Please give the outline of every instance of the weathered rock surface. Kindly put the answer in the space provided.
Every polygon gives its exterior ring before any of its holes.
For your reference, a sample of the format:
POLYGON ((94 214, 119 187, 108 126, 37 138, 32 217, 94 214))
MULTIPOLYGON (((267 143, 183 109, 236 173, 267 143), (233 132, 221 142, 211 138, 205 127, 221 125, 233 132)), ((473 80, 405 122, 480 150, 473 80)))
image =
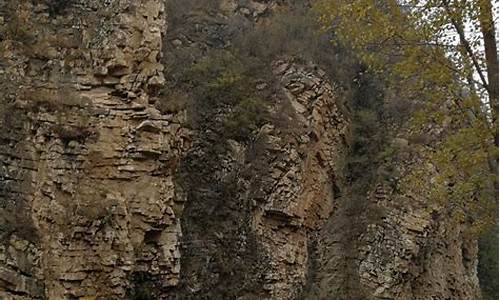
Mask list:
POLYGON ((303 66, 294 62, 278 61, 273 68, 286 95, 286 101, 293 111, 295 130, 288 133, 277 124, 265 124, 259 131, 254 141, 247 146, 232 140, 227 141, 227 151, 217 152, 213 146, 225 142, 203 132, 195 138, 195 143, 184 159, 186 180, 187 200, 182 223, 184 237, 181 264, 181 282, 177 296, 181 299, 219 298, 221 294, 226 299, 296 299, 306 281, 309 234, 318 231, 333 209, 335 198, 340 192, 336 182, 341 178, 346 147, 344 138, 348 130, 348 120, 341 112, 338 106, 341 102, 327 78, 320 76, 325 73, 313 66, 303 66))
MULTIPOLYGON (((55 16, 45 4, 34 5, 27 1, 15 3, 18 15, 25 16, 29 23, 17 26, 30 26, 31 43, 25 50, 13 35, 2 41, 3 85, 9 87, 8 78, 18 85, 11 106, 3 112, 0 176, 2 180, 1 197, 1 214, 4 239, 0 257, 2 268, 0 278, 1 294, 18 299, 73 299, 86 296, 96 296, 102 299, 124 299, 142 275, 160 291, 177 284, 180 270, 179 240, 181 229, 175 206, 177 201, 173 176, 176 160, 189 145, 189 132, 182 127, 184 115, 163 115, 152 105, 154 90, 164 83, 163 66, 159 62, 162 48, 162 35, 165 31, 165 12, 163 2, 151 0, 138 3, 131 1, 90 1, 68 6, 63 13, 55 16)), ((4 5, 2 12, 10 9, 4 5)))
POLYGON ((366 199, 365 203, 352 203, 342 198, 338 209, 323 227, 316 244, 315 257, 317 267, 312 274, 312 284, 306 294, 308 299, 329 299, 334 295, 340 299, 480 299, 477 275, 477 242, 466 235, 467 228, 448 221, 450 216, 442 215, 438 209, 430 212, 426 205, 413 197, 404 198, 394 193, 384 192, 384 187, 380 185, 366 199))
MULTIPOLYGON (((463 237, 462 228, 451 226, 443 212, 430 211, 421 198, 403 197, 379 184, 366 198, 353 200, 343 172, 349 150, 348 137, 351 126, 345 97, 319 65, 287 58, 276 59, 271 68, 282 96, 268 101, 271 115, 287 110, 285 122, 269 122, 258 129, 253 141, 245 143, 223 137, 215 129, 224 110, 207 111, 197 129, 191 129, 185 108, 171 113, 157 110, 158 92, 165 85, 164 44, 201 49, 228 46, 228 26, 207 18, 189 23, 189 30, 166 29, 168 14, 163 0, 132 1, 128 0, 75 1, 0 1, 0 96, 2 100, 0 127, 0 299, 202 299, 477 299, 478 287, 476 273, 476 242, 463 237)), ((227 1, 214 8, 227 19, 234 15, 257 23, 286 1, 227 1)), ((258 84, 256 90, 270 89, 271 81, 258 84)))

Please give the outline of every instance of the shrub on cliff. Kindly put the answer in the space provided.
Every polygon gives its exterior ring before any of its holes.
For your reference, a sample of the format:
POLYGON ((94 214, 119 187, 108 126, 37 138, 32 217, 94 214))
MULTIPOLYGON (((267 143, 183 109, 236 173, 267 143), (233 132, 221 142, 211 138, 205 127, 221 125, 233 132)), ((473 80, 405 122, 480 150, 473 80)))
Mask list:
POLYGON ((72 5, 74 1, 72 0, 49 0, 47 1, 47 5, 49 8, 49 12, 52 16, 56 15, 61 14, 71 5, 72 5))
POLYGON ((268 114, 267 110, 262 100, 249 98, 251 99, 242 99, 234 108, 232 112, 225 120, 224 127, 228 137, 238 140, 245 140, 250 137, 252 132, 257 129, 265 123, 266 117, 268 114))
POLYGON ((5 26, 1 27, 0 40, 11 40, 26 44, 32 42, 34 37, 31 27, 32 23, 30 19, 30 13, 24 8, 20 2, 11 0, 6 3, 6 8, 10 13, 7 17, 5 26))
POLYGON ((179 57, 183 57, 186 63, 170 76, 170 85, 156 104, 159 109, 165 112, 175 112, 186 107, 195 123, 201 123, 196 119, 208 114, 223 114, 219 118, 210 118, 210 122, 218 121, 219 125, 214 125, 213 128, 219 128, 219 132, 226 137, 244 141, 250 139, 253 131, 263 124, 268 116, 266 101, 270 96, 268 91, 256 89, 259 82, 268 81, 271 73, 270 67, 241 54, 235 51, 223 50, 212 50, 203 57, 196 59, 179 53, 179 57))
POLYGON ((351 67, 355 64, 354 56, 349 50, 340 45, 332 46, 331 41, 334 37, 330 32, 321 31, 321 27, 317 20, 317 15, 302 1, 295 1, 278 10, 273 11, 271 16, 267 16, 262 22, 256 24, 252 23, 248 26, 240 26, 238 31, 234 33, 233 47, 241 56, 249 58, 257 58, 261 63, 268 64, 279 58, 292 56, 307 63, 312 62, 321 66, 336 83, 347 88, 355 74, 355 68, 351 67))

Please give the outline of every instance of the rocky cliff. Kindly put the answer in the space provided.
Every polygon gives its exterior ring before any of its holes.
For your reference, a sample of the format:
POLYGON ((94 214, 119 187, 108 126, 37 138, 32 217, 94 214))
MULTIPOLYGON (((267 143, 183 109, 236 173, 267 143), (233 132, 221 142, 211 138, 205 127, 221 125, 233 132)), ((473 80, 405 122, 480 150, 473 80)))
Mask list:
MULTIPOLYGON (((461 226, 454 226, 439 208, 430 211, 423 195, 398 190, 375 181, 365 197, 352 197, 355 192, 346 178, 346 164, 351 148, 352 125, 350 96, 321 59, 297 58, 284 47, 265 61, 257 76, 220 69, 227 61, 206 67, 213 58, 211 51, 228 51, 250 27, 267 32, 272 18, 291 4, 286 1, 139 1, 121 0, 99 1, 0 1, 0 74, 1 78, 0 179, 0 298, 5 299, 460 299, 478 299, 476 242, 463 236, 461 226), (179 62, 192 66, 185 71, 203 75, 198 81, 179 89, 179 62), (218 72, 215 83, 205 76, 207 68, 218 72), (189 59, 170 58, 173 52, 189 55, 189 59), (201 93, 195 93, 203 83, 210 82, 201 93)), ((401 169, 411 168, 411 159, 408 164, 396 163, 401 169)))

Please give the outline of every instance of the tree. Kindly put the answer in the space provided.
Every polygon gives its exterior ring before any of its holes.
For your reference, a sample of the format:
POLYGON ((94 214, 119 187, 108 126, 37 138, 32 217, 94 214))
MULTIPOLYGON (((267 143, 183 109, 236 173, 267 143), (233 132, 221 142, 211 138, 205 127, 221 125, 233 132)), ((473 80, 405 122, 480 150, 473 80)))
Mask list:
POLYGON ((417 130, 433 127, 445 128, 446 135, 441 134, 432 146, 427 148, 425 154, 438 172, 433 182, 432 197, 447 203, 461 220, 470 220, 480 231, 497 222, 496 212, 498 184, 498 62, 492 6, 490 0, 408 0, 404 1, 344 0, 323 0, 316 5, 321 15, 320 20, 326 29, 333 30, 339 42, 349 45, 358 53, 363 62, 376 72, 383 73, 388 86, 399 87, 401 96, 415 101, 421 109, 412 116, 414 123, 419 126, 417 130))
MULTIPOLYGON (((439 203, 444 210, 453 214, 458 222, 467 222, 474 233, 478 236, 498 226, 498 79, 498 56, 492 4, 490 0, 394 0, 390 1, 368 0, 320 0, 316 7, 321 16, 320 20, 326 30, 334 31, 337 41, 353 48, 363 62, 375 72, 382 73, 388 87, 398 90, 399 96, 413 101, 420 109, 411 115, 413 131, 428 132, 438 128, 432 143, 425 145, 420 152, 422 159, 428 163, 415 166, 409 184, 422 192, 430 188, 428 199, 439 203)), ((497 263, 497 254, 491 255, 491 248, 485 248, 480 254, 481 266, 491 263, 492 256, 497 263)), ((485 278, 497 278, 496 273, 479 275, 485 278)), ((482 244, 486 244, 488 236, 483 234, 482 244)), ((482 267, 479 272, 488 272, 491 268, 482 267)))

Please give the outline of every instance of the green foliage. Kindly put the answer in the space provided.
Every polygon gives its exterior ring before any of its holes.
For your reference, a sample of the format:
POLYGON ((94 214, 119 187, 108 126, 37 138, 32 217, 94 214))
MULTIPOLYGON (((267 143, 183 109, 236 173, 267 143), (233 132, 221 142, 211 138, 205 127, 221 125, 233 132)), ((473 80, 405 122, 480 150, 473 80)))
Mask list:
POLYGON ((265 121, 268 114, 265 105, 261 100, 255 99, 244 99, 237 104, 230 115, 225 121, 224 126, 228 136, 236 140, 245 140, 250 137, 252 132, 260 127, 265 121))
POLYGON ((267 109, 266 105, 262 97, 265 95, 258 95, 255 87, 258 79, 246 69, 242 61, 237 57, 230 53, 222 53, 222 56, 209 57, 196 64, 189 71, 189 77, 191 80, 199 76, 203 79, 194 88, 195 97, 211 105, 229 105, 231 111, 227 115, 224 121, 223 126, 226 136, 237 140, 244 141, 251 137, 253 131, 262 125, 266 121, 267 109))
MULTIPOLYGON (((409 141, 421 145, 420 160, 424 162, 414 167, 411 175, 404 179, 403 189, 420 194, 430 200, 429 207, 439 206, 459 223, 471 224, 470 230, 476 237, 492 228, 496 228, 480 239, 479 263, 478 271, 484 299, 498 299, 498 140, 498 97, 484 81, 486 70, 489 78, 494 67, 483 53, 476 51, 480 43, 487 43, 486 38, 467 41, 463 34, 463 23, 473 23, 472 31, 479 31, 478 26, 490 23, 486 9, 491 4, 489 0, 461 1, 442 1, 438 0, 418 1, 324 0, 317 5, 325 29, 336 31, 338 41, 353 48, 370 70, 384 75, 388 89, 396 90, 400 98, 410 99, 410 103, 416 103, 411 122, 413 133, 409 141), (448 38, 453 30, 460 38, 458 43, 448 38), (483 80, 479 84, 476 80, 478 76, 483 80), (407 3, 405 8, 399 3, 407 3)), ((374 124, 373 110, 368 113, 360 111, 355 118, 359 127, 368 129, 374 124)), ((398 156, 396 149, 390 147, 380 152, 380 159, 390 159, 398 156)), ((391 107, 394 113, 406 111, 396 105, 391 107)), ((361 160, 365 151, 359 151, 357 159, 363 163, 370 159, 361 160)), ((490 79, 490 84, 495 90, 495 83, 490 79)), ((498 68, 496 74, 498 82, 498 68)))
POLYGON ((262 22, 256 24, 252 23, 248 26, 240 26, 232 45, 238 53, 243 56, 257 58, 261 63, 268 64, 277 59, 292 56, 305 62, 314 62, 321 66, 328 74, 331 79, 344 88, 348 89, 355 74, 355 66, 357 61, 350 50, 338 44, 333 46, 331 41, 334 37, 332 32, 322 32, 321 27, 317 20, 318 14, 302 1, 289 1, 286 6, 276 10, 262 22))
POLYGON ((180 71, 180 75, 178 79, 179 86, 190 92, 193 97, 194 95, 196 101, 209 105, 220 104, 229 104, 234 103, 247 96, 251 93, 251 87, 250 85, 252 81, 246 73, 245 67, 240 58, 228 51, 223 50, 215 51, 214 51, 180 71))
MULTIPOLYGON (((271 73, 270 67, 258 63, 254 64, 252 59, 228 50, 213 50, 202 57, 194 61, 179 70, 171 76, 170 81, 176 85, 167 88, 167 92, 160 96, 160 100, 155 105, 164 112, 175 112, 185 108, 193 115, 201 117, 208 113, 224 112, 224 119, 219 125, 211 126, 217 130, 217 126, 225 137, 247 142, 251 138, 254 131, 268 120, 267 105, 265 100, 270 97, 269 91, 258 91, 255 86, 271 73), (259 72, 254 72, 256 64, 261 67, 259 72)), ((211 123, 215 120, 211 118, 211 123)))
POLYGON ((172 18, 168 18, 170 35, 177 37, 175 42, 167 41, 166 62, 168 87, 156 104, 159 109, 165 112, 174 112, 180 109, 186 109, 192 127, 197 127, 211 121, 211 128, 227 137, 243 141, 250 140, 258 127, 273 118, 276 123, 284 123, 288 120, 286 108, 281 109, 275 114, 268 113, 268 109, 275 99, 279 98, 281 91, 276 89, 271 66, 275 60, 292 56, 300 61, 318 63, 341 87, 349 88, 354 73, 352 56, 344 48, 331 46, 329 33, 320 33, 316 15, 300 0, 269 11, 267 16, 257 23, 237 14, 224 18, 214 12, 220 1, 205 0, 201 1, 187 1, 173 0, 166 4, 172 18), (189 23, 205 24, 202 30, 195 30, 189 23), (269 87, 257 91, 256 86, 264 81, 269 87), (218 119, 215 115, 224 115, 223 121, 218 119), (183 40, 183 36, 190 36, 189 41, 183 40), (219 125, 212 124, 217 121, 219 125))
POLYGON ((387 141, 386 123, 383 118, 384 110, 384 95, 382 89, 382 85, 375 74, 362 69, 355 78, 352 83, 352 108, 353 112, 352 121, 352 137, 350 142, 352 146, 347 165, 348 175, 351 184, 356 186, 353 190, 359 193, 363 198, 370 187, 378 177, 377 171, 383 160, 381 153, 385 148, 387 141))
POLYGON ((6 21, 6 25, 0 33, 0 37, 5 37, 2 39, 8 39, 22 43, 28 43, 32 41, 34 37, 32 33, 31 23, 30 16, 30 12, 26 10, 24 6, 17 1, 9 0, 6 5, 9 12, 12 12, 8 17, 6 21))
POLYGON ((472 230, 478 233, 497 221, 490 211, 496 211, 497 203, 498 164, 497 125, 491 121, 499 118, 489 109, 493 104, 485 105, 481 97, 486 94, 485 87, 476 83, 471 75, 478 72, 470 61, 475 60, 486 66, 485 58, 478 53, 472 54, 464 50, 466 42, 462 41, 457 46, 443 37, 445 33, 460 27, 461 22, 477 19, 484 0, 471 2, 463 7, 463 1, 405 1, 409 5, 403 8, 397 1, 374 2, 369 0, 322 0, 317 6, 320 18, 325 27, 334 31, 340 42, 353 48, 363 61, 373 72, 383 74, 387 79, 386 86, 397 91, 398 96, 417 104, 413 120, 413 132, 426 133, 430 131, 439 132, 431 135, 433 142, 422 155, 424 159, 432 164, 432 172, 425 163, 420 165, 421 170, 415 170, 413 184, 415 188, 432 189, 429 198, 451 210, 458 220, 473 222, 472 230))

